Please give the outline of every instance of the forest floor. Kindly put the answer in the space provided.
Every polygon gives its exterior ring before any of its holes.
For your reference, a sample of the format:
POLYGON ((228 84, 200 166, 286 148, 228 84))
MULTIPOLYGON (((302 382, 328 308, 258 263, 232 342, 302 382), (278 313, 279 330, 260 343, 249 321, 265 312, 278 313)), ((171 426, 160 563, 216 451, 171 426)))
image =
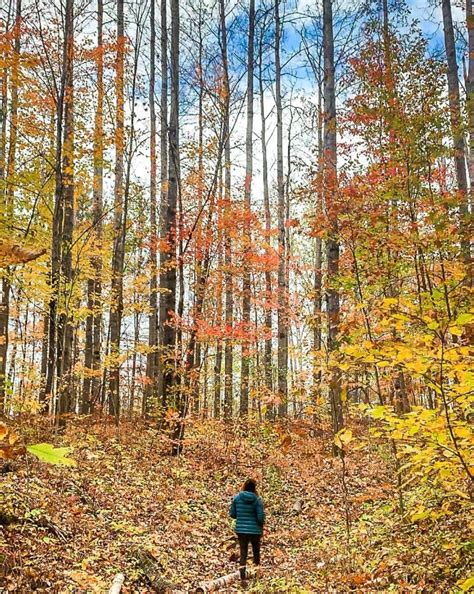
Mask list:
POLYGON ((455 514, 437 523, 408 523, 398 514, 395 481, 388 450, 368 436, 367 428, 354 422, 352 448, 345 459, 345 488, 342 479, 342 461, 331 456, 331 439, 327 426, 311 427, 296 423, 273 429, 252 424, 248 430, 237 427, 227 430, 221 422, 196 422, 188 428, 185 449, 182 455, 172 458, 167 438, 150 425, 123 423, 119 429, 96 419, 71 420, 64 435, 54 436, 50 429, 25 421, 18 429, 29 443, 48 441, 73 447, 71 455, 77 462, 76 468, 48 465, 28 456, 14 461, 9 471, 0 476, 3 497, 0 542, 3 570, 0 584, 9 592, 107 592, 117 571, 126 575, 123 593, 151 593, 134 556, 137 548, 147 550, 157 561, 164 577, 181 590, 188 591, 201 580, 212 579, 237 570, 231 523, 227 513, 231 498, 247 475, 258 479, 268 518, 262 550, 263 574, 247 591, 268 593, 287 592, 457 592, 456 581, 466 575, 469 558, 469 522, 455 514))

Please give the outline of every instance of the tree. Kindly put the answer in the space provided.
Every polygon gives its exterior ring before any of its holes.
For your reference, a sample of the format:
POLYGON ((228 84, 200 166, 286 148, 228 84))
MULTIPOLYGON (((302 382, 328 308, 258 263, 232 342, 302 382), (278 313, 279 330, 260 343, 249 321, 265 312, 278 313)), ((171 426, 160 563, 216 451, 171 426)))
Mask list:
MULTIPOLYGON (((16 162, 18 127, 18 100, 20 57, 22 6, 21 0, 17 0, 16 4, 13 37, 13 52, 11 72, 10 94, 11 94, 9 140, 8 154, 5 172, 5 159, 7 104, 7 95, 8 87, 6 70, 2 79, 2 134, 1 143, 2 147, 0 184, 1 204, 0 216, 4 234, 12 230, 12 219, 14 210, 15 186, 13 178, 15 172, 16 162)), ((7 386, 7 358, 9 342, 10 296, 11 289, 8 268, 2 273, 1 284, 0 318, 0 335, 2 339, 0 343, 0 415, 4 411, 7 386)))
POLYGON ((176 330, 175 326, 177 270, 176 266, 177 232, 176 216, 179 187, 179 114, 179 4, 177 0, 172 0, 171 7, 171 45, 170 49, 171 81, 170 115, 168 133, 169 166, 168 171, 168 186, 165 217, 163 230, 166 246, 161 258, 160 286, 162 290, 160 305, 160 323, 162 327, 163 371, 163 388, 162 401, 164 409, 171 401, 174 391, 176 362, 175 358, 176 340, 176 330))
MULTIPOLYGON (((222 66, 222 96, 224 155, 224 223, 229 225, 231 214, 231 161, 230 138, 230 96, 229 73, 227 46, 227 32, 225 8, 225 0, 219 0, 220 28, 220 39, 222 66)), ((231 267, 232 263, 232 244, 230 234, 226 234, 224 238, 224 260, 225 272, 224 277, 225 291, 225 323, 227 332, 231 334, 233 325, 233 284, 231 267)), ((232 337, 228 336, 225 341, 224 350, 224 417, 227 421, 232 417, 233 391, 233 354, 232 337)))
MULTIPOLYGON (((266 253, 268 258, 271 252, 271 218, 270 197, 268 173, 267 138, 265 105, 264 70, 263 66, 264 56, 264 47, 265 23, 263 19, 260 32, 258 60, 258 71, 261 129, 262 174, 265 229, 267 245, 266 253)), ((268 266, 265 272, 265 289, 266 293, 265 310, 265 325, 269 336, 265 339, 264 356, 265 384, 267 392, 271 393, 273 388, 272 357, 272 342, 273 326, 271 300, 272 292, 272 275, 268 266)))
MULTIPOLYGON (((244 232, 244 268, 243 287, 242 320, 245 333, 250 331, 251 295, 251 282, 248 253, 251 249, 251 234, 250 230, 251 212, 251 201, 253 166, 253 126, 254 110, 253 106, 254 96, 254 49, 255 27, 255 0, 250 0, 249 9, 247 68, 247 108, 246 151, 246 162, 244 192, 245 223, 244 232)), ((247 416, 249 407, 249 379, 250 363, 249 340, 244 340, 242 347, 240 415, 247 416)))
MULTIPOLYGON (((160 27, 161 77, 160 100, 160 166, 161 192, 159 225, 160 243, 160 271, 159 284, 161 290, 164 279, 161 275, 161 269, 166 260, 166 224, 168 193, 168 41, 167 18, 167 0, 161 0, 160 9, 160 27)), ((156 362, 157 368, 157 394, 161 396, 161 405, 163 412, 166 406, 163 382, 163 332, 167 314, 162 296, 160 297, 159 304, 158 318, 159 322, 158 335, 159 348, 156 362)))
POLYGON ((281 66, 280 55, 281 35, 280 0, 276 0, 274 12, 275 28, 275 97, 277 125, 277 176, 278 212, 278 251, 279 255, 278 278, 278 389, 279 404, 278 411, 280 416, 286 416, 288 411, 288 405, 287 401, 288 395, 287 379, 288 369, 288 309, 286 281, 287 277, 286 268, 287 255, 286 248, 286 216, 285 189, 283 165, 283 115, 281 85, 281 66))
MULTIPOLYGON (((330 355, 337 347, 340 318, 339 292, 337 288, 339 265, 338 217, 337 208, 337 160, 335 71, 332 0, 323 0, 323 44, 324 66, 324 124, 323 155, 323 190, 328 219, 329 232, 326 244, 327 274, 326 304, 328 321, 327 346, 330 355)), ((330 379, 329 388, 329 393, 333 431, 337 433, 343 426, 343 415, 341 395, 340 373, 338 369, 334 369, 330 379)))
POLYGON ((158 290, 157 267, 157 242, 158 238, 157 227, 157 168, 156 139, 157 133, 155 102, 156 66, 155 68, 156 38, 155 7, 155 0, 151 0, 150 15, 150 70, 149 93, 150 117, 150 241, 150 295, 149 299, 150 311, 148 319, 148 346, 150 350, 147 355, 147 366, 146 371, 147 381, 144 399, 144 412, 148 411, 150 404, 150 396, 156 396, 156 380, 158 364, 158 290))
POLYGON ((73 77, 74 51, 74 0, 67 0, 65 13, 64 58, 63 66, 65 74, 64 79, 64 138, 62 148, 62 164, 61 187, 63 206, 63 216, 61 242, 60 290, 66 297, 65 301, 59 315, 57 335, 57 374, 59 382, 58 393, 57 420, 60 425, 65 425, 64 415, 71 411, 72 397, 73 324, 71 316, 70 301, 67 297, 71 290, 73 277, 72 258, 72 248, 74 224, 74 81, 73 77))
POLYGON ((102 320, 102 306, 101 302, 102 284, 102 263, 100 255, 103 239, 102 223, 103 215, 103 192, 104 130, 103 122, 104 86, 103 6, 103 0, 97 0, 97 45, 96 58, 97 80, 97 104, 94 125, 93 178, 92 235, 94 239, 94 254, 91 258, 91 262, 94 273, 87 281, 87 297, 88 313, 86 321, 85 367, 86 373, 83 384, 82 405, 82 412, 86 414, 91 412, 99 397, 100 383, 99 374, 101 355, 102 320))
POLYGON ((110 370, 108 402, 109 412, 118 422, 120 414, 120 342, 123 308, 123 275, 125 240, 126 211, 124 207, 124 161, 125 139, 124 112, 125 43, 124 18, 124 0, 117 0, 117 21, 115 79, 116 104, 115 109, 115 169, 114 192, 114 214, 113 231, 114 241, 112 259, 112 267, 111 304, 109 317, 110 351, 112 362, 110 370))
POLYGON ((466 167, 466 149, 464 132, 462 125, 460 95, 455 41, 451 5, 451 0, 442 0, 442 6, 444 37, 447 63, 447 75, 450 115, 454 152, 454 161, 457 185, 460 196, 460 222, 461 252, 467 266, 471 263, 469 228, 468 185, 466 167))

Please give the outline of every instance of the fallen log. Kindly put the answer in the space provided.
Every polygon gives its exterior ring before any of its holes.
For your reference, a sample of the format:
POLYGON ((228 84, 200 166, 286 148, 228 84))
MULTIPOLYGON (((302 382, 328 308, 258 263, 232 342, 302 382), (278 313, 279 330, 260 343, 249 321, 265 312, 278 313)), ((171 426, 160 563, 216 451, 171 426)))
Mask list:
POLYGON ((115 575, 113 582, 110 589, 109 590, 109 594, 120 594, 125 578, 124 574, 120 573, 119 573, 115 575))
MULTIPOLYGON (((240 573, 241 572, 237 571, 232 573, 216 579, 200 583, 194 592, 197 594, 204 594, 212 592, 215 592, 240 580, 240 573)), ((256 575, 255 570, 251 570, 247 569, 246 574, 248 579, 253 579, 256 575)))

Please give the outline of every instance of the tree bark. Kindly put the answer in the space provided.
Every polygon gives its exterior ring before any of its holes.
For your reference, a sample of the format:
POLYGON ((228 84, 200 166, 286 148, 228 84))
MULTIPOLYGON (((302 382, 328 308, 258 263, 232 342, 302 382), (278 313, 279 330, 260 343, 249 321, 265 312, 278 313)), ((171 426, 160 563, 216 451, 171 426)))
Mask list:
POLYGON ((179 135, 178 130, 179 108, 179 4, 177 0, 171 0, 171 93, 169 131, 169 154, 168 187, 166 210, 164 224, 164 235, 167 245, 161 256, 160 285, 162 290, 160 312, 160 325, 162 326, 163 338, 162 346, 163 350, 163 385, 162 404, 164 409, 173 402, 176 365, 175 355, 176 341, 176 333, 174 316, 176 308, 177 266, 176 256, 177 240, 176 222, 179 176, 179 135))
POLYGON ((121 326, 123 309, 123 281, 124 247, 123 236, 124 220, 124 150, 125 140, 124 117, 124 61, 125 46, 124 23, 124 0, 117 0, 117 19, 116 60, 115 67, 116 73, 115 84, 116 98, 115 121, 116 125, 115 134, 115 171, 114 194, 114 211, 113 232, 114 242, 112 260, 111 306, 109 315, 110 353, 112 357, 109 380, 108 400, 109 412, 118 422, 120 414, 120 367, 119 363, 121 326))
MULTIPOLYGON (((322 378, 321 359, 320 353, 322 346, 322 283, 323 245, 321 236, 317 236, 315 240, 315 262, 314 285, 314 307, 313 314, 314 318, 313 337, 313 348, 315 352, 320 354, 314 356, 313 365, 313 403, 314 407, 313 418, 317 420, 316 410, 318 399, 321 394, 321 382, 322 378)), ((322 103, 323 95, 322 90, 321 77, 318 77, 318 150, 317 154, 318 162, 317 166, 319 182, 318 186, 319 190, 317 195, 316 214, 318 215, 322 214, 323 193, 321 190, 321 182, 323 178, 323 157, 324 153, 323 144, 323 108, 322 103)))
POLYGON ((103 113, 104 93, 103 70, 104 65, 103 54, 103 0, 97 0, 97 56, 96 60, 97 78, 97 103, 94 126, 93 168, 94 166, 92 219, 94 244, 94 254, 91 259, 93 275, 87 282, 88 300, 88 315, 86 321, 85 370, 94 373, 93 377, 86 376, 84 380, 82 399, 82 413, 87 414, 93 411, 94 404, 99 400, 100 382, 98 375, 100 367, 102 327, 101 295, 102 291, 102 266, 100 254, 96 253, 102 246, 103 186, 103 169, 104 147, 103 113))
MULTIPOLYGON (((340 318, 340 311, 339 292, 336 285, 339 269, 339 251, 337 201, 337 153, 335 75, 332 1, 333 0, 323 0, 323 42, 324 64, 324 121, 323 188, 329 227, 329 235, 326 243, 327 277, 326 302, 328 322, 327 346, 329 355, 337 348, 340 318)), ((333 432, 337 433, 343 426, 343 413, 341 397, 341 381, 339 369, 333 369, 329 384, 329 393, 333 432)))
MULTIPOLYGON (((223 302, 222 295, 222 280, 223 258, 222 233, 224 210, 220 205, 218 209, 217 236, 217 269, 216 306, 216 325, 222 327, 223 302)), ((216 346, 214 372, 214 418, 219 419, 221 415, 222 368, 223 352, 222 339, 218 338, 216 346)), ((223 181, 223 168, 220 164, 219 171, 219 179, 218 183, 219 201, 222 205, 223 181)))
POLYGON ((58 320, 57 337, 57 359, 58 393, 57 422, 61 427, 65 425, 65 415, 72 411, 72 386, 73 334, 73 326, 70 312, 73 273, 72 266, 72 247, 74 223, 74 97, 73 93, 74 29, 74 0, 67 0, 65 14, 65 55, 64 68, 66 73, 65 80, 64 107, 64 135, 62 157, 62 180, 63 220, 61 242, 61 281, 59 285, 64 299, 58 320))
POLYGON ((155 0, 151 0, 150 17, 150 70, 149 93, 150 115, 150 241, 150 289, 149 302, 150 312, 148 318, 148 348, 146 374, 147 382, 144 394, 143 411, 147 415, 151 404, 150 399, 156 396, 156 381, 158 362, 158 289, 157 266, 157 167, 156 144, 157 128, 155 104, 155 94, 156 72, 155 61, 156 43, 155 0))
POLYGON ((447 77, 451 127, 454 149, 454 158, 457 186, 460 197, 459 207, 460 211, 460 221, 459 226, 462 258, 468 267, 471 263, 469 225, 468 186, 466 167, 466 147, 464 133, 462 126, 460 95, 454 31, 451 6, 451 0, 442 0, 442 8, 445 48, 447 61, 447 77))
MULTIPOLYGON (((231 215, 231 162, 230 139, 230 91, 227 46, 227 31, 225 13, 225 0, 219 0, 220 20, 220 35, 223 76, 223 91, 223 122, 224 156, 224 226, 225 230, 230 223, 231 215)), ((224 264, 225 272, 224 276, 225 306, 225 320, 226 332, 231 335, 233 330, 233 283, 231 267, 232 263, 232 247, 230 234, 225 231, 224 240, 224 264)), ((226 336, 224 346, 224 418, 227 422, 231 419, 233 410, 233 357, 232 336, 226 336)))
MULTIPOLYGON (((267 141, 266 136, 266 121, 264 95, 263 49, 265 28, 262 29, 259 46, 259 84, 261 127, 262 172, 265 227, 267 247, 267 255, 269 256, 271 252, 271 220, 270 197, 268 175, 267 141)), ((268 393, 270 394, 273 390, 272 365, 272 335, 273 331, 272 310, 272 275, 268 266, 265 272, 265 288, 266 294, 265 325, 269 336, 265 339, 264 356, 265 384, 268 393)), ((273 405, 268 410, 268 416, 273 418, 273 405)))
POLYGON ((288 364, 288 310, 286 278, 286 217, 285 188, 283 166, 283 130, 281 84, 281 65, 280 61, 281 37, 280 0, 276 0, 274 16, 275 20, 275 89, 277 124, 277 182, 278 204, 278 251, 279 255, 278 276, 278 395, 279 399, 278 412, 279 416, 284 417, 288 415, 288 390, 287 386, 288 364))
MULTIPOLYGON (((18 110, 18 96, 19 80, 21 33, 22 4, 21 0, 17 0, 16 5, 13 40, 13 54, 10 90, 11 94, 9 139, 8 158, 6 164, 6 176, 5 180, 6 123, 7 107, 7 79, 5 70, 2 85, 2 134, 1 143, 2 147, 1 164, 0 189, 2 201, 0 215, 6 231, 12 228, 14 207, 14 185, 11 181, 15 171, 17 140, 18 110)), ((7 268, 2 272, 1 285, 0 314, 0 414, 4 413, 8 380, 7 375, 7 361, 9 342, 10 292, 9 268, 7 268)))
MULTIPOLYGON (((250 0, 249 9, 247 68, 247 117, 246 140, 246 162, 244 192, 244 200, 245 218, 244 225, 243 282, 242 315, 243 328, 246 333, 250 333, 251 297, 251 281, 249 255, 251 250, 251 202, 253 167, 253 143, 254 95, 254 48, 255 26, 255 0, 250 0)), ((251 341, 245 336, 242 344, 240 416, 244 417, 248 415, 249 407, 249 395, 250 347, 251 341)))

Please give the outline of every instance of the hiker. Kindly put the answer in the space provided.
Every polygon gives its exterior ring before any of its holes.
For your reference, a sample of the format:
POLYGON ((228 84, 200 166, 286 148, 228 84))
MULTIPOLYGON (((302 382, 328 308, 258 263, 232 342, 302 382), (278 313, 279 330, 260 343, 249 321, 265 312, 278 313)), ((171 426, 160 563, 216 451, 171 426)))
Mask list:
POLYGON ((246 580, 246 568, 249 543, 252 543, 253 559, 254 565, 258 566, 260 563, 260 546, 265 518, 263 503, 256 491, 256 481, 252 479, 247 479, 244 484, 243 489, 233 498, 230 510, 230 517, 236 520, 235 530, 237 534, 240 548, 240 576, 242 580, 246 580))

